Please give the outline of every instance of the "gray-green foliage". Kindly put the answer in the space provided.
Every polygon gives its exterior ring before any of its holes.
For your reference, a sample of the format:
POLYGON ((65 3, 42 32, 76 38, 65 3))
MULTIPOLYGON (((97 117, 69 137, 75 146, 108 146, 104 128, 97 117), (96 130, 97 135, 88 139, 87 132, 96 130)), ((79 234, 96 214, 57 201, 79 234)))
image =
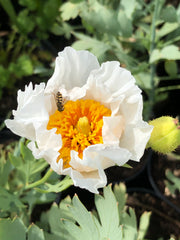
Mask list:
POLYGON ((88 1, 83 0, 79 1, 67 1, 60 7, 61 13, 60 20, 69 27, 64 32, 59 30, 61 24, 59 20, 59 27, 54 28, 54 33, 71 35, 72 34, 76 37, 76 41, 71 45, 77 49, 88 49, 98 57, 100 62, 110 60, 117 60, 134 74, 138 84, 146 93, 149 99, 145 104, 148 116, 150 113, 150 109, 154 103, 166 98, 168 95, 163 93, 169 89, 173 90, 180 87, 180 85, 169 88, 159 88, 159 82, 167 78, 159 77, 155 71, 155 65, 160 62, 164 63, 165 70, 169 79, 174 79, 178 77, 177 65, 176 61, 180 59, 179 43, 180 37, 180 3, 176 9, 173 5, 167 5, 164 0, 160 0, 151 1, 147 4, 141 0, 123 0, 119 1, 97 0, 92 0, 88 1), (74 28, 69 24, 69 20, 75 20, 78 16, 81 20, 81 26, 74 28), (156 14, 154 23, 152 20, 155 14, 156 7, 156 14), (154 39, 152 38, 155 32, 154 39))
MULTIPOLYGON (((6 150, 1 150, 0 165, 0 217, 12 217, 17 215, 22 216, 28 223, 33 207, 37 204, 41 204, 51 202, 57 197, 51 192, 47 193, 40 193, 33 189, 26 190, 26 186, 34 181, 38 181, 41 177, 42 172, 47 168, 47 162, 43 159, 35 159, 32 154, 30 150, 25 146, 23 139, 16 145, 15 149, 9 146, 6 150)), ((58 176, 54 173, 47 183, 51 184, 59 182, 58 176)))
POLYGON ((37 226, 33 224, 32 224, 27 228, 24 224, 20 218, 16 218, 12 220, 10 219, 0 219, 0 239, 13 240, 45 240, 43 231, 37 226))
POLYGON ((88 211, 79 199, 77 195, 74 196, 72 200, 68 197, 64 200, 61 201, 58 207, 55 203, 48 212, 42 214, 41 221, 37 224, 44 229, 45 233, 45 239, 48 240, 53 239, 74 240, 78 239, 79 240, 83 239, 92 240, 104 240, 109 239, 114 240, 121 239, 125 240, 134 239, 144 239, 146 232, 148 228, 150 217, 150 212, 145 212, 141 215, 139 227, 137 225, 137 220, 135 212, 132 208, 127 208, 126 203, 126 199, 127 197, 125 185, 121 183, 120 185, 115 185, 113 192, 111 186, 111 185, 105 187, 103 191, 103 195, 95 195, 95 205, 96 209, 91 212, 88 211))
POLYGON ((33 209, 35 205, 39 205, 52 202, 55 200, 57 192, 61 192, 67 188, 72 185, 72 180, 68 177, 61 179, 59 175, 54 172, 50 170, 46 170, 49 164, 43 159, 35 159, 31 152, 26 145, 24 139, 22 139, 14 146, 9 146, 5 149, 0 151, 1 156, 0 157, 0 217, 11 217, 18 216, 22 218, 24 222, 29 223, 33 209), (45 176, 49 176, 43 180, 42 180, 45 176), (34 186, 33 184, 37 184, 34 186))

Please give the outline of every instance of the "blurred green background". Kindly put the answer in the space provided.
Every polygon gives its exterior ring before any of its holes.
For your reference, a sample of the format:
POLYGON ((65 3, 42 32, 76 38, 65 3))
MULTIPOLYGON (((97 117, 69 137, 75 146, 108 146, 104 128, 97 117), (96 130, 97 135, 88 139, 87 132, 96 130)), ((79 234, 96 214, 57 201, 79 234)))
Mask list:
POLYGON ((59 51, 63 50, 65 46, 71 45, 76 49, 86 49, 95 54, 100 62, 115 60, 120 61, 122 67, 128 68, 136 78, 137 83, 143 91, 144 103, 144 117, 146 120, 152 118, 154 112, 156 116, 161 115, 161 110, 166 114, 175 116, 180 114, 178 108, 175 108, 173 103, 179 101, 180 77, 179 67, 180 53, 179 49, 180 43, 180 4, 176 1, 169 1, 161 0, 157 1, 137 0, 72 0, 67 1, 55 0, 0 0, 0 102, 1 118, 5 118, 11 108, 16 106, 16 92, 19 88, 23 89, 25 84, 30 82, 37 83, 48 80, 53 71, 55 57, 59 51), (168 99, 170 106, 167 106, 168 99), (156 107, 161 105, 161 109, 156 107))

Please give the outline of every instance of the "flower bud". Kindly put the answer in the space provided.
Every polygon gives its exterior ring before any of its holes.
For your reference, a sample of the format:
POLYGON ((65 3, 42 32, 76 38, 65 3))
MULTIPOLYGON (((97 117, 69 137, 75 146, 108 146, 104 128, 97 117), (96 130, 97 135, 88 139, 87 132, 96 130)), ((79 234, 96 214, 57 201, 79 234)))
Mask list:
POLYGON ((162 117, 155 119, 149 122, 150 125, 154 126, 151 136, 147 145, 147 147, 151 147, 153 150, 164 154, 169 153, 175 150, 180 144, 180 127, 179 122, 177 118, 173 118, 168 116, 162 116, 162 117))

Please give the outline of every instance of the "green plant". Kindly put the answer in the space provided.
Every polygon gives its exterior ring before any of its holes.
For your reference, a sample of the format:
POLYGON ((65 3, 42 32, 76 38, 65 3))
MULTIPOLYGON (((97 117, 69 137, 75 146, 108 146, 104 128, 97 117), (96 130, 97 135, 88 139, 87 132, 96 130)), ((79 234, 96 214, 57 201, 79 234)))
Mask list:
POLYGON ((58 175, 51 171, 46 171, 47 163, 44 159, 40 159, 36 160, 33 156, 31 152, 25 145, 23 138, 16 146, 15 148, 1 150, 0 167, 0 207, 1 211, 0 213, 0 217, 10 217, 12 218, 17 215, 23 219, 25 223, 29 223, 34 206, 38 204, 43 204, 48 203, 54 201, 56 197, 55 193, 62 191, 71 185, 71 180, 67 179, 67 178, 61 181, 60 180, 58 175), (42 178, 42 174, 45 172, 47 173, 42 178), (7 155, 8 150, 9 154, 7 155))
POLYGON ((145 102, 145 117, 149 120, 154 104, 167 97, 166 91, 180 88, 179 84, 167 86, 163 87, 159 87, 160 81, 178 79, 177 63, 176 60, 180 59, 180 52, 178 48, 179 41, 180 21, 180 3, 176 10, 173 5, 167 5, 164 0, 158 1, 150 1, 147 5, 143 0, 124 1, 126 0, 116 1, 94 0, 86 1, 82 0, 80 1, 68 1, 61 6, 61 17, 65 25, 70 20, 80 18, 83 29, 71 29, 72 34, 75 36, 76 40, 72 45, 75 49, 87 49, 91 51, 98 57, 100 61, 111 60, 119 60, 122 66, 126 66, 135 76, 137 82, 144 91, 148 98, 145 102), (167 76, 158 76, 156 71, 157 63, 163 62, 167 76))
POLYGON ((37 1, 19 0, 16 7, 14 5, 11 0, 5 1, 6 0, 1 0, 0 3, 7 15, 6 24, 10 24, 9 25, 10 30, 6 31, 7 26, 2 24, 1 27, 4 33, 0 41, 0 99, 5 88, 11 91, 14 87, 18 81, 22 80, 23 78, 32 76, 34 74, 43 74, 49 76, 50 72, 47 64, 51 63, 52 53, 46 49, 42 49, 42 42, 49 37, 50 31, 53 24, 58 14, 58 10, 61 4, 61 0, 54 0, 53 2, 49 0, 44 1, 40 0, 37 1))
POLYGON ((112 191, 111 186, 105 187, 103 192, 103 196, 99 195, 95 195, 95 202, 96 210, 89 212, 83 205, 80 201, 77 196, 74 196, 72 200, 68 197, 60 202, 60 204, 58 207, 55 203, 47 213, 43 213, 41 217, 41 221, 37 224, 45 230, 45 236, 49 239, 68 239, 66 240, 75 239, 79 240, 87 238, 88 240, 113 239, 144 239, 146 232, 148 228, 150 216, 150 212, 145 212, 141 215, 139 227, 137 227, 137 221, 135 213, 133 209, 125 206, 127 196, 126 189, 124 184, 116 185, 115 184, 114 191, 112 191))

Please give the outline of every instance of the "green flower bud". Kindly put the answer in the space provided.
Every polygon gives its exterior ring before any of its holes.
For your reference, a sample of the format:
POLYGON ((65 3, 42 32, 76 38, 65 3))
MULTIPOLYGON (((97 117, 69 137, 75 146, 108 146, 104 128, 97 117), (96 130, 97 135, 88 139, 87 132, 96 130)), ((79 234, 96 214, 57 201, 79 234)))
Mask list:
POLYGON ((164 116, 153 120, 148 123, 153 126, 154 126, 150 139, 147 145, 147 147, 151 147, 153 150, 164 154, 169 153, 175 150, 180 144, 180 127, 179 122, 177 118, 173 118, 168 116, 164 116))

